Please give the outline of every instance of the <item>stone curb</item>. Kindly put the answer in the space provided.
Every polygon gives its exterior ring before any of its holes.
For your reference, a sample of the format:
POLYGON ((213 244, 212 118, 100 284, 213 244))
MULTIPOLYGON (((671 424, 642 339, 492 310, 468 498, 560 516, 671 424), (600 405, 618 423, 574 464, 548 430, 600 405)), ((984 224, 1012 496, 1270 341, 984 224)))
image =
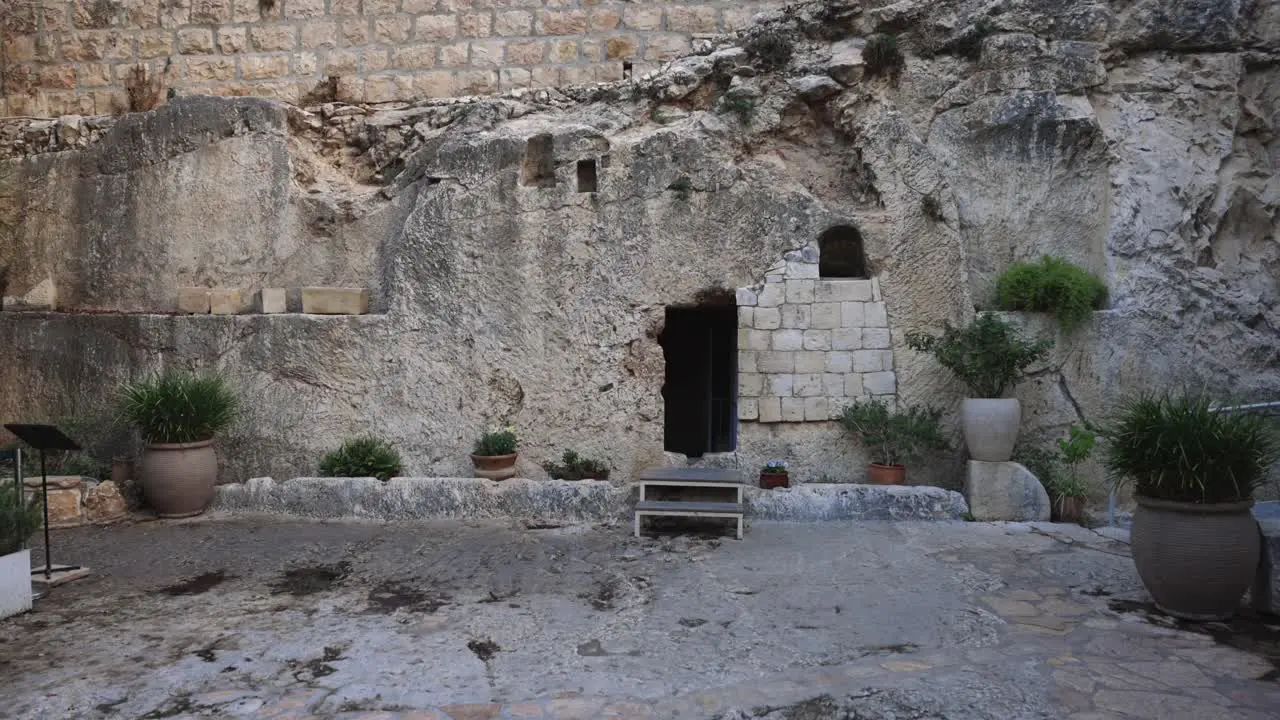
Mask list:
MULTIPOLYGON (((217 513, 266 513, 318 519, 357 518, 383 520, 447 519, 507 519, 538 522, 609 523, 627 520, 634 500, 636 486, 600 481, 529 480, 519 478, 498 482, 475 478, 403 478, 382 482, 372 478, 297 478, 279 483, 270 478, 254 478, 243 484, 219 485, 211 511, 217 513)), ((968 509, 961 494, 933 487, 878 486, 847 484, 822 484, 775 490, 746 489, 747 516, 759 520, 801 522, 864 520, 960 520, 968 509)))

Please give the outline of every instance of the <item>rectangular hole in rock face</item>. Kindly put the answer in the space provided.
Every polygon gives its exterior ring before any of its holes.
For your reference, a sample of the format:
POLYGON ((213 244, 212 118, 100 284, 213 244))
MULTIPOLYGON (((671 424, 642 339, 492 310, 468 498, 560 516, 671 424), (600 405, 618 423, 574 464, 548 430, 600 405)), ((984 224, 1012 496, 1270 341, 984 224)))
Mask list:
POLYGON ((526 145, 523 169, 523 185, 544 188, 555 187, 556 183, 555 173, 554 142, 551 134, 540 134, 529 138, 526 145))
POLYGON ((623 75, 623 79, 631 79, 633 74, 633 66, 632 62, 628 61, 623 61, 622 64, 623 75))
POLYGON ((598 180, 596 160, 592 159, 577 161, 577 192, 596 192, 598 180))

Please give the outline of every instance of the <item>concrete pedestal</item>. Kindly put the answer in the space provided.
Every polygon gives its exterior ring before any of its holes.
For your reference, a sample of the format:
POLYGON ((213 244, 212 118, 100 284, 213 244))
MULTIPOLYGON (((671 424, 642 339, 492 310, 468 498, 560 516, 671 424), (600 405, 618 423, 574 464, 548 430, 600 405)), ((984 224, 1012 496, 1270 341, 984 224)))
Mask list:
POLYGON ((1047 491, 1035 476, 1022 465, 1014 462, 987 462, 972 460, 968 462, 968 470, 964 488, 970 514, 977 521, 1050 521, 1051 505, 1047 491))

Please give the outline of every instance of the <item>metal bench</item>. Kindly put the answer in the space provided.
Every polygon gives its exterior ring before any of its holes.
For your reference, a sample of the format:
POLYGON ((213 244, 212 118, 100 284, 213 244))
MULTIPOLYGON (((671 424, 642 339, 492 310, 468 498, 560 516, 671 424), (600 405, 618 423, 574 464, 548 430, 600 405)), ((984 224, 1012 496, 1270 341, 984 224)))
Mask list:
POLYGON ((640 495, 634 513, 634 531, 636 538, 641 536, 644 517, 673 517, 724 518, 736 520, 736 537, 742 540, 744 523, 744 485, 738 472, 730 469, 663 467, 644 471, 639 475, 640 495), (653 499, 654 489, 666 490, 667 499, 653 499), (707 499, 707 495, 720 495, 723 499, 707 499))

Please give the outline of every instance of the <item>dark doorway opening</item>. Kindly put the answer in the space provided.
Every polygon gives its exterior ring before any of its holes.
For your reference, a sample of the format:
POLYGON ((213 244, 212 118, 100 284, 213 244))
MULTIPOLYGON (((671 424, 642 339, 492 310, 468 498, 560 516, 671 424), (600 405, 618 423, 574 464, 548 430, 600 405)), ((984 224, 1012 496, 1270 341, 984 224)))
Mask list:
POLYGON ((708 453, 733 451, 736 446, 737 414, 736 405, 737 383, 737 315, 733 297, 729 296, 726 301, 720 300, 697 306, 667 308, 665 315, 665 326, 659 341, 664 349, 666 376, 663 392, 665 413, 664 444, 667 451, 698 457, 708 453))

